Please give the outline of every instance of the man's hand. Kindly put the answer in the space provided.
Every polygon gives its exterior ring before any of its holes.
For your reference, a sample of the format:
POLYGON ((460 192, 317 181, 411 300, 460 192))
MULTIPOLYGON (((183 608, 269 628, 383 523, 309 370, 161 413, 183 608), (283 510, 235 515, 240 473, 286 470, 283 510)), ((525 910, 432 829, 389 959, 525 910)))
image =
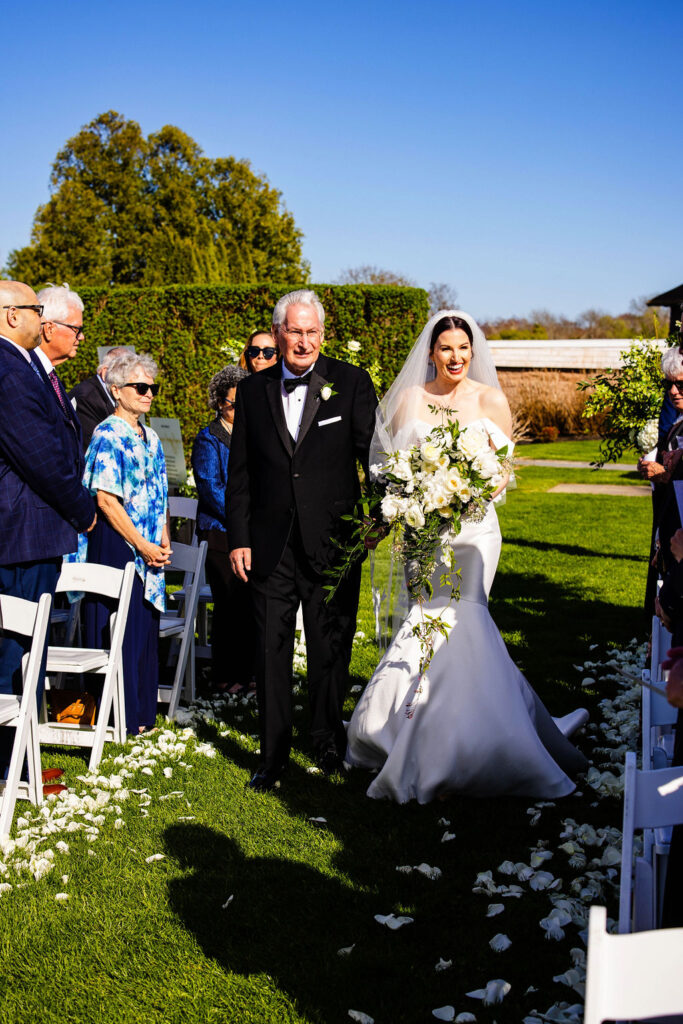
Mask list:
POLYGON ((97 514, 95 514, 94 518, 91 524, 88 528, 86 532, 86 533, 90 533, 94 528, 97 522, 97 514))
POLYGON ((382 539, 387 535, 389 528, 387 525, 378 523, 367 516, 364 520, 366 531, 363 539, 366 550, 374 550, 382 539))
POLYGON ((251 571, 251 548, 244 548, 232 549, 229 556, 231 567, 234 574, 244 582, 248 582, 248 577, 247 573, 251 571))
POLYGON ((658 597, 655 597, 655 613, 665 627, 671 632, 673 624, 670 618, 663 610, 658 597))

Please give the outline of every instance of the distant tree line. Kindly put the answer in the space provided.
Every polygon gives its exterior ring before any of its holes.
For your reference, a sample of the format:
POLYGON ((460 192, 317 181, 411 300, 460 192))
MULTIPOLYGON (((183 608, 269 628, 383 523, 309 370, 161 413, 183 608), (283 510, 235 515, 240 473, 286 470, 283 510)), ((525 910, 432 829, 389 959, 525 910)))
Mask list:
POLYGON ((528 317, 506 317, 494 319, 480 324, 486 336, 491 339, 515 340, 532 339, 543 340, 593 338, 634 338, 639 337, 656 338, 666 338, 669 330, 669 310, 664 308, 647 307, 645 297, 632 302, 628 312, 613 316, 601 310, 589 309, 573 319, 555 315, 544 309, 532 311, 528 317))

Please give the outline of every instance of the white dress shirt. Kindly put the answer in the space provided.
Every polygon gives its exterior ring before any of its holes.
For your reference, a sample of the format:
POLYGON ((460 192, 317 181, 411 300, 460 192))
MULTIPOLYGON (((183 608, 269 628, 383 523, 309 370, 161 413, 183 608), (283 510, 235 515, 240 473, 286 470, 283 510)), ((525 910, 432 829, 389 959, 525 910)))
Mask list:
POLYGON ((39 347, 34 350, 39 359, 48 377, 52 372, 54 368, 51 362, 47 356, 40 347, 39 347))
POLYGON ((0 335, 1 338, 6 341, 18 350, 26 360, 27 362, 31 363, 30 352, 19 345, 15 342, 3 335, 0 335))
MULTIPOLYGON (((297 440, 305 402, 308 391, 308 387, 301 386, 294 389, 290 395, 281 383, 281 393, 284 413, 288 430, 293 439, 297 440)), ((282 371, 282 379, 292 379, 298 376, 290 372, 283 362, 282 371)), ((312 372, 312 365, 303 376, 306 376, 312 372)))

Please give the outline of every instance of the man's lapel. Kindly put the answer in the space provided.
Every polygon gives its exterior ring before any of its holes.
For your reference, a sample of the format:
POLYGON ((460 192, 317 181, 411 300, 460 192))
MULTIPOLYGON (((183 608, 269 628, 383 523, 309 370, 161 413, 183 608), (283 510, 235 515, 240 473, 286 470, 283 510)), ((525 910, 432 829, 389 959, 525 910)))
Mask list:
POLYGON ((325 357, 320 356, 311 372, 309 384, 296 444, 297 449, 300 446, 311 426, 320 407, 320 391, 328 382, 326 378, 327 364, 325 357))
MULTIPOLYGON (((276 429, 289 455, 293 455, 293 442, 288 430, 284 414, 281 395, 281 388, 280 367, 277 363, 277 376, 270 376, 266 383, 266 394, 273 418, 276 429)), ((261 372, 268 373, 268 370, 261 372)))

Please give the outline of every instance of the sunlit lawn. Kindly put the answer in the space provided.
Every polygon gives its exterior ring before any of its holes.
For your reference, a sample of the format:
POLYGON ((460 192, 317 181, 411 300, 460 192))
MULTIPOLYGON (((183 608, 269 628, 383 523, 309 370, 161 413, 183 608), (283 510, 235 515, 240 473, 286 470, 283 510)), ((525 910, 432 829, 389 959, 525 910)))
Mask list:
MULTIPOLYGON (((291 770, 278 794, 258 796, 243 788, 257 761, 256 720, 251 708, 240 705, 225 712, 231 734, 220 738, 214 725, 201 727, 220 752, 214 760, 192 755, 181 783, 156 771, 130 784, 148 788, 153 799, 144 818, 134 799, 123 805, 126 829, 103 826, 101 838, 89 847, 77 833, 53 874, 0 897, 0 1021, 21 1024, 124 1024, 256 1022, 344 1022, 351 1007, 387 1024, 429 1022, 432 1009, 448 1003, 476 1014, 479 1021, 519 1022, 532 1006, 544 1009, 557 999, 576 999, 551 978, 570 967, 569 948, 580 943, 575 932, 562 943, 547 942, 537 922, 550 908, 542 892, 508 901, 503 916, 486 919, 487 897, 471 893, 477 871, 495 868, 504 858, 528 862, 529 848, 541 837, 557 845, 563 815, 600 824, 620 820, 616 800, 593 807, 590 793, 544 810, 540 824, 531 830, 526 809, 530 801, 453 799, 427 807, 372 802, 363 795, 370 778, 359 770, 340 781, 309 773, 306 709, 297 713, 296 753, 291 770), (503 1005, 487 1009, 464 995, 493 978, 505 978, 513 987, 503 1005), (439 882, 397 872, 395 866, 425 862, 443 869, 439 882), (415 923, 394 933, 376 923, 373 914, 410 914, 415 923), (497 955, 487 945, 496 931, 510 935, 513 946, 497 955), (453 959, 452 970, 434 973, 438 958, 453 959), (444 816, 457 839, 442 844, 444 816), (175 789, 183 790, 182 801, 157 799, 175 789), (144 857, 162 851, 166 859, 147 864, 144 857), (54 902, 59 890, 71 895, 65 905, 54 902), (356 944, 344 959, 336 950, 356 944)), ((641 605, 651 509, 647 499, 547 494, 547 486, 567 480, 567 472, 527 469, 500 514, 504 545, 490 608, 514 656, 554 714, 596 698, 579 690, 580 674, 571 666, 585 660, 590 644, 611 645, 645 633, 641 605)), ((360 643, 354 650, 352 683, 365 683, 378 657, 373 643, 360 643)), ((82 755, 51 751, 48 763, 67 765, 71 785, 85 768, 82 755)), ((366 577, 359 626, 372 636, 371 606, 366 577)), ((551 869, 568 880, 572 873, 558 855, 551 869)))

